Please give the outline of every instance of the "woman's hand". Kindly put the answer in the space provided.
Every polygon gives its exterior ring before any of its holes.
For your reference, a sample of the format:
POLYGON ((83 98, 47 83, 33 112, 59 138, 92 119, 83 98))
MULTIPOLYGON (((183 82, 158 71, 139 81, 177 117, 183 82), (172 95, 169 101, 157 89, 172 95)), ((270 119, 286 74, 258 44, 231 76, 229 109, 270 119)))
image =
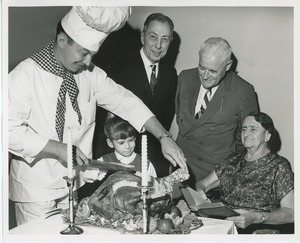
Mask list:
POLYGON ((244 228, 245 228, 251 224, 257 224, 261 223, 278 225, 279 224, 293 223, 294 221, 294 190, 292 190, 281 200, 279 209, 272 212, 264 212, 265 219, 263 223, 262 218, 262 213, 260 212, 254 212, 242 209, 235 209, 239 214, 240 212, 240 216, 227 218, 227 220, 233 221, 237 227, 244 228))
POLYGON ((196 182, 195 186, 197 191, 204 191, 205 193, 214 188, 218 187, 220 183, 220 182, 215 172, 215 170, 213 170, 208 176, 203 179, 196 182))
POLYGON ((226 218, 226 220, 233 221, 236 226, 240 228, 245 228, 252 224, 256 221, 256 214, 253 212, 247 210, 241 209, 236 209, 234 210, 240 214, 239 216, 230 217, 226 218))

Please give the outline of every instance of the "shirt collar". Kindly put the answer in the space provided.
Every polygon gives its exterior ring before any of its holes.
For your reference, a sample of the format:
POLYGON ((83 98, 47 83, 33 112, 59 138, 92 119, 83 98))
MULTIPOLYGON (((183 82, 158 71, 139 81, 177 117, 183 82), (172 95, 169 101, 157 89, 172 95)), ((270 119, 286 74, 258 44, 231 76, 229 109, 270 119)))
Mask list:
MULTIPOLYGON (((213 87, 210 91, 209 96, 212 97, 218 88, 220 86, 218 85, 214 87, 213 87)), ((210 90, 207 89, 205 89, 201 84, 200 92, 205 94, 207 90, 208 91, 210 90)))
POLYGON ((146 70, 152 65, 156 65, 157 68, 158 64, 158 63, 153 64, 146 56, 144 52, 143 47, 140 49, 140 54, 144 64, 146 70))
POLYGON ((136 153, 134 152, 130 155, 132 156, 126 157, 125 157, 120 154, 116 151, 114 152, 117 158, 120 162, 124 164, 128 164, 132 162, 135 158, 136 157, 136 153))

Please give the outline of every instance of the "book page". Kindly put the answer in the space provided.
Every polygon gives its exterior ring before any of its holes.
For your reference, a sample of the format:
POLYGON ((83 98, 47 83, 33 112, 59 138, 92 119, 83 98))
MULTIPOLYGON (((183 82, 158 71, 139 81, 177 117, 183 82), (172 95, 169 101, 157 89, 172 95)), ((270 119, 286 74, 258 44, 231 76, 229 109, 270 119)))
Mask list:
POLYGON ((200 204, 201 205, 211 204, 211 201, 207 198, 206 194, 202 191, 198 192, 189 187, 185 187, 187 188, 181 188, 181 190, 189 206, 192 210, 197 210, 200 208, 200 204))

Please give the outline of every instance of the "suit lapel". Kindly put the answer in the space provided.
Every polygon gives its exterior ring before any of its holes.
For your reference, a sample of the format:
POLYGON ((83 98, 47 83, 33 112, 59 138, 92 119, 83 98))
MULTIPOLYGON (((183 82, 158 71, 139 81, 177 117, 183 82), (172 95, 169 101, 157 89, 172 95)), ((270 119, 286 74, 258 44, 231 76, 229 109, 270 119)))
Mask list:
POLYGON ((185 112, 184 113, 186 117, 185 118, 186 122, 191 125, 189 128, 184 131, 180 131, 184 134, 188 133, 191 129, 191 127, 195 125, 196 120, 194 117, 195 112, 195 108, 198 97, 198 96, 200 89, 201 83, 199 77, 197 72, 191 80, 191 82, 186 82, 187 87, 184 88, 184 95, 189 97, 190 98, 185 98, 187 103, 188 104, 184 108, 188 110, 185 112))
MULTIPOLYGON (((224 101, 226 98, 228 87, 227 88, 225 82, 221 82, 218 88, 210 102, 207 108, 204 113, 203 113, 199 119, 195 119, 195 121, 191 126, 186 132, 187 133, 189 133, 194 130, 200 127, 205 123, 219 110, 220 110, 222 105, 223 105, 224 101)), ((193 110, 191 114, 195 114, 194 113, 195 104, 193 106, 193 110)), ((196 100, 195 102, 197 101, 197 97, 196 96, 196 100)), ((198 90, 197 94, 197 96, 199 92, 198 90)))
POLYGON ((195 75, 191 84, 191 87, 190 92, 191 90, 190 97, 191 95, 190 102, 188 107, 189 111, 189 115, 190 113, 192 118, 193 119, 195 111, 195 107, 197 102, 198 96, 200 90, 201 82, 198 75, 199 74, 195 75))

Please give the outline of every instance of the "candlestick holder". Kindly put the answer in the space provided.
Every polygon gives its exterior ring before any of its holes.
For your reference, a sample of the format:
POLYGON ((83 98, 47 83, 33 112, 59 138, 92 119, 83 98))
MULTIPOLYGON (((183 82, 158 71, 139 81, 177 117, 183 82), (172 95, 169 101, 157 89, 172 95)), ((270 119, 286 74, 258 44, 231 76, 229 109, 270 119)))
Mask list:
POLYGON ((71 178, 70 178, 66 176, 64 177, 62 177, 66 180, 69 191, 69 209, 70 214, 69 216, 70 218, 69 222, 69 226, 65 229, 60 232, 61 234, 68 235, 72 235, 79 234, 83 233, 83 229, 75 225, 74 220, 74 200, 73 193, 74 183, 77 177, 75 176, 71 178))
POLYGON ((148 191, 150 187, 148 186, 141 186, 142 195, 143 207, 143 234, 147 234, 148 232, 148 212, 147 195, 148 191))

